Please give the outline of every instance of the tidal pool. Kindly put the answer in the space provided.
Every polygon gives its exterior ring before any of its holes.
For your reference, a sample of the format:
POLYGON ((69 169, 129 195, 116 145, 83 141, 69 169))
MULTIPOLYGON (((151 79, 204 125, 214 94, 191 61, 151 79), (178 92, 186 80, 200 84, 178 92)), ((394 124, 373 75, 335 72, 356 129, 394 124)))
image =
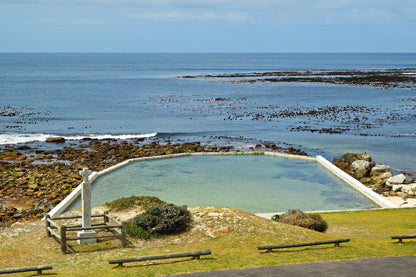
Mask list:
MULTIPOLYGON (((191 156, 135 162, 115 171, 96 180, 92 186, 92 206, 99 206, 116 199, 133 195, 143 195, 156 196, 165 201, 179 205, 198 206, 215 206, 236 208, 255 213, 281 212, 296 208, 306 211, 329 210, 362 209, 378 208, 379 206, 355 190, 314 161, 309 161, 260 155, 219 155, 217 156, 191 156)), ((69 209, 81 208, 81 202, 79 198, 69 209)))

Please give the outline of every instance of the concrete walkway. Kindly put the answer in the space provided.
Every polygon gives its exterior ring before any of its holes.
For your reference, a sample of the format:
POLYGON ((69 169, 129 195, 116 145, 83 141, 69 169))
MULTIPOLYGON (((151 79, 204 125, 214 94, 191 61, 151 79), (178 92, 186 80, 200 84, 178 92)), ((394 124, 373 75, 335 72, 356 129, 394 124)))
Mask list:
POLYGON ((381 277, 389 277, 393 276, 402 277, 412 277, 416 276, 416 256, 405 256, 401 257, 371 258, 331 262, 323 262, 304 264, 284 265, 273 267, 250 268, 241 270, 233 270, 206 272, 188 274, 172 275, 176 277, 212 277, 216 276, 225 277, 250 277, 259 276, 263 277, 280 276, 318 277, 325 276, 340 276, 381 277))

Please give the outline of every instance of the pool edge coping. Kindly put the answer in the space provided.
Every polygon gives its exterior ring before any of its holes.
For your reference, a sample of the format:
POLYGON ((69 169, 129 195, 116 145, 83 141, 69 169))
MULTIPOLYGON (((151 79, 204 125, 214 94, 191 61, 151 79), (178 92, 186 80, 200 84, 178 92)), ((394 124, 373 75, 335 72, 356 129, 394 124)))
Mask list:
MULTIPOLYGON (((319 155, 315 157, 282 153, 267 151, 249 151, 245 152, 204 152, 184 153, 164 155, 145 157, 128 159, 124 161, 98 172, 95 171, 89 176, 92 184, 96 179, 134 162, 181 157, 190 156, 210 156, 233 155, 262 155, 296 159, 315 161, 329 171, 361 193, 382 208, 400 208, 395 205, 373 191, 334 165, 323 157, 319 155)), ((48 213, 53 218, 66 211, 69 207, 80 195, 83 182, 81 182, 72 192, 48 213)), ((270 214, 268 213, 257 213, 260 214, 270 214)))

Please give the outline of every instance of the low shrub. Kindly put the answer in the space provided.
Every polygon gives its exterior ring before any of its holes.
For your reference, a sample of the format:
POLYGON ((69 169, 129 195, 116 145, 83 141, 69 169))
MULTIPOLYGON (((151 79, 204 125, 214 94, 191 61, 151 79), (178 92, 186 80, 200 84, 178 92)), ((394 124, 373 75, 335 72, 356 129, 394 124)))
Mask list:
POLYGON ((154 236, 166 235, 186 230, 188 228, 191 221, 191 216, 189 212, 186 207, 182 207, 176 206, 172 204, 162 204, 153 207, 147 210, 143 213, 136 216, 134 221, 137 226, 147 232, 149 235, 154 236))
POLYGON ((104 204, 112 210, 121 210, 130 208, 134 206, 141 206, 146 210, 152 207, 158 205, 165 204, 167 203, 163 201, 156 197, 148 196, 137 196, 131 195, 133 196, 120 198, 110 202, 106 202, 108 203, 104 204))
POLYGON ((128 221, 127 223, 126 221, 127 232, 130 237, 147 240, 150 239, 150 235, 147 231, 140 227, 133 221, 128 221))
POLYGON ((272 219, 282 223, 299 226, 321 232, 325 232, 327 230, 328 226, 327 222, 320 215, 316 213, 307 214, 298 209, 292 209, 281 215, 276 215, 272 217, 272 219))

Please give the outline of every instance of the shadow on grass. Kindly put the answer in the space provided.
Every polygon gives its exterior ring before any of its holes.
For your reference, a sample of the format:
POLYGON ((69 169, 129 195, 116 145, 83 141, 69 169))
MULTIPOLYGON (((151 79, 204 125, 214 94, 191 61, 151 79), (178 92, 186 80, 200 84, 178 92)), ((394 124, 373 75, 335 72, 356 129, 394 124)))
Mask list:
POLYGON ((36 273, 32 274, 34 275, 28 275, 31 276, 56 276, 59 274, 57 273, 45 273, 43 271, 41 275, 39 275, 36 273))
MULTIPOLYGON (((122 248, 121 244, 115 244, 111 243, 114 241, 100 241, 94 244, 80 245, 75 245, 67 244, 67 253, 65 254, 85 253, 100 252, 112 250, 117 249, 125 249, 123 248, 122 248)), ((134 245, 128 241, 126 249, 127 248, 131 247, 134 245)))

